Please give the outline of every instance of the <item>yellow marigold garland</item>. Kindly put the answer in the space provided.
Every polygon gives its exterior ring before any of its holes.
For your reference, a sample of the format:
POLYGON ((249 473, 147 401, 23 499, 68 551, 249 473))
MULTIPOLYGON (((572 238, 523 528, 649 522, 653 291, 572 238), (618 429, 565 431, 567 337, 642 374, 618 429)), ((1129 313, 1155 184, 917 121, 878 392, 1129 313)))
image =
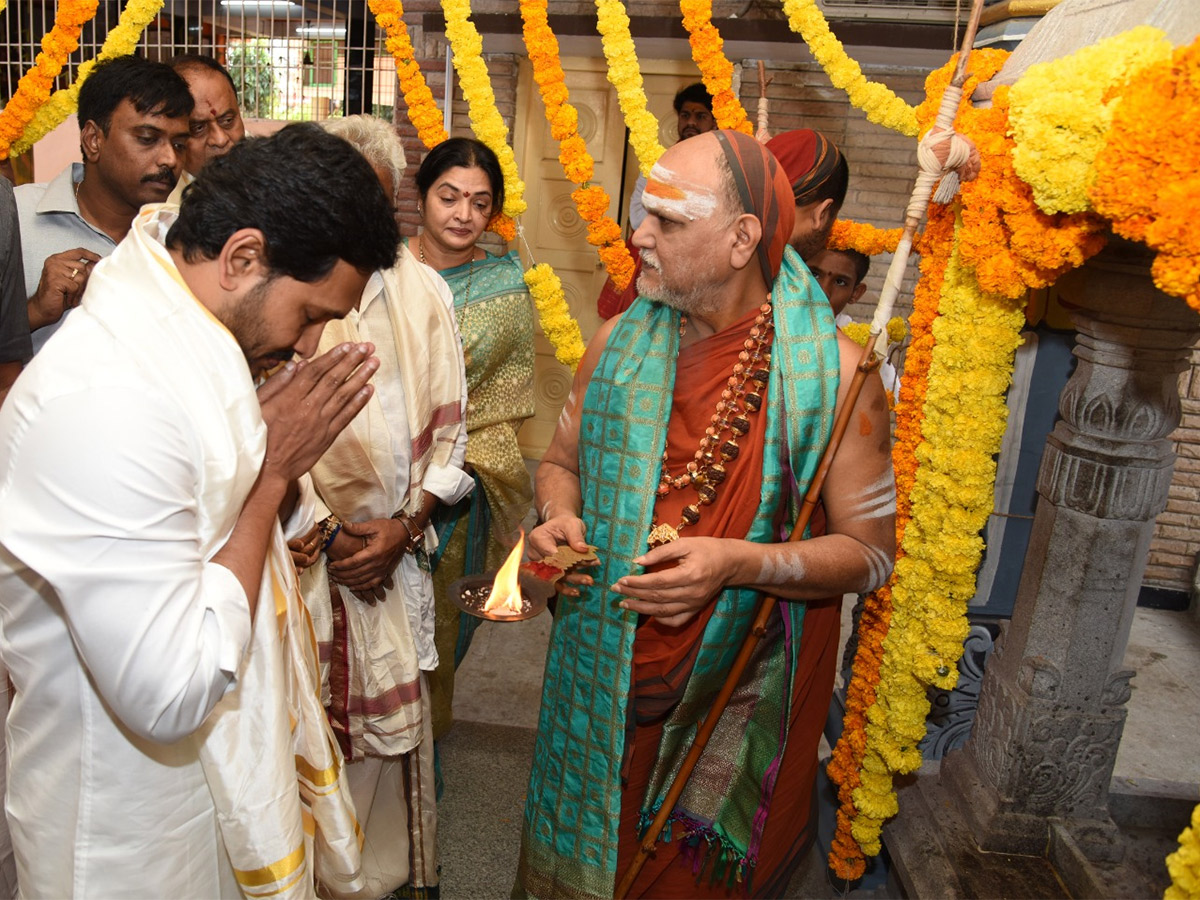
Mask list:
POLYGON ((658 138, 659 123, 648 108, 638 61, 630 29, 629 19, 621 0, 596 0, 598 29, 607 63, 607 78, 616 90, 619 102, 642 175, 647 175, 664 150, 658 138))
POLYGON ((446 22, 446 34, 453 53, 453 62, 463 94, 467 101, 473 131, 477 138, 495 153, 499 161, 505 182, 504 219, 498 218, 490 226, 507 241, 516 237, 515 224, 511 221, 525 211, 524 182, 520 179, 513 151, 508 143, 508 129, 497 108, 486 64, 482 57, 482 39, 470 18, 470 0, 441 0, 446 22))
POLYGON ((438 107, 420 69, 403 16, 402 0, 368 0, 369 7, 386 36, 386 48, 394 56, 399 84, 406 104, 409 118, 423 144, 430 149, 449 138, 444 128, 442 112, 438 107))
POLYGON ((903 228, 881 229, 868 223, 862 223, 849 220, 839 219, 835 223, 827 244, 830 249, 839 250, 852 249, 871 257, 886 252, 895 253, 903 228))
POLYGON ((1097 211, 1111 220, 1113 229, 1118 235, 1143 242, 1158 253, 1151 270, 1155 283, 1164 292, 1184 298, 1189 305, 1200 311, 1200 227, 1195 216, 1196 197, 1200 197, 1200 39, 1175 51, 1171 58, 1142 72, 1141 76, 1121 90, 1121 101, 1115 113, 1106 145, 1097 159, 1098 176, 1090 195, 1097 211))
MULTIPOLYGON (((900 343, 907 335, 907 327, 904 318, 896 315, 888 321, 886 331, 886 340, 887 344, 900 343)), ((871 323, 858 323, 852 322, 842 326, 840 330, 861 346, 865 346, 870 334, 871 323)))
POLYGON ((1190 826, 1179 835, 1180 848, 1166 858, 1167 868, 1172 880, 1164 895, 1164 900, 1197 900, 1200 896, 1200 804, 1193 810, 1190 826))
POLYGON ((54 92, 38 110, 18 140, 12 143, 11 153, 15 156, 25 152, 64 121, 77 107, 79 90, 97 64, 134 53, 145 29, 157 16, 163 5, 163 0, 129 0, 121 14, 117 24, 108 34, 97 56, 81 64, 74 81, 69 87, 54 92))
POLYGON ((822 67, 835 87, 846 92, 851 104, 865 113, 869 121, 914 138, 918 132, 916 112, 911 106, 884 85, 867 80, 857 62, 847 55, 842 45, 829 29, 828 23, 815 0, 783 0, 783 7, 792 30, 802 36, 813 56, 822 67))
MULTIPOLYGON (((884 642, 891 630, 894 587, 897 577, 894 573, 889 583, 866 597, 858 631, 859 641, 847 697, 842 737, 834 748, 827 774, 838 787, 837 828, 828 859, 831 870, 844 879, 860 878, 865 868, 865 856, 879 853, 879 832, 883 821, 894 813, 896 803, 890 770, 881 765, 878 748, 868 753, 869 744, 878 745, 887 732, 880 727, 883 709, 875 703, 879 694, 893 690, 893 680, 880 684, 884 642)), ((930 204, 924 231, 915 241, 921 275, 916 286, 904 376, 896 410, 896 428, 892 454, 897 490, 896 532, 899 562, 905 555, 905 539, 912 516, 913 489, 916 483, 925 407, 935 346, 935 327, 955 239, 955 213, 951 207, 930 204)), ((917 110, 922 130, 932 126, 955 59, 942 70, 931 74, 926 84, 926 100, 917 110)), ((971 54, 964 94, 968 98, 976 86, 998 72, 1007 56, 1003 51, 971 54)))
POLYGON ((547 0, 520 0, 524 39, 553 138, 560 143, 559 159, 568 178, 580 187, 571 195, 581 216, 588 225, 588 241, 597 247, 598 254, 616 288, 623 291, 629 284, 635 265, 616 222, 608 216, 609 196, 601 186, 588 183, 594 174, 594 162, 578 129, 578 113, 570 102, 556 37, 548 24, 547 0))
POLYGON ((881 823, 897 811, 891 773, 915 771, 922 763, 918 744, 925 734, 929 687, 953 688, 967 630, 966 603, 975 592, 975 575, 984 545, 978 534, 993 506, 995 460, 1006 425, 1005 392, 1011 380, 1012 361, 1024 320, 1023 302, 983 291, 956 249, 945 276, 923 411, 922 440, 915 453, 919 462, 910 497, 911 513, 892 585, 892 620, 884 645, 876 703, 868 712, 867 740, 860 785, 852 794, 858 813, 852 824, 853 837, 868 854, 877 852, 881 823))
POLYGON ((555 356, 559 361, 573 370, 577 367, 586 349, 578 322, 571 316, 560 279, 548 264, 542 263, 532 267, 525 272, 524 278, 539 314, 542 330, 555 348, 555 356))
POLYGON ((1032 65, 1010 89, 1010 130, 1015 142, 1012 154, 1014 173, 1030 187, 1038 207, 1045 213, 1080 213, 1092 209, 1087 192, 1097 179, 1096 156, 1103 147, 1119 97, 1109 97, 1111 89, 1128 81, 1150 65, 1170 58, 1172 46, 1163 32, 1150 26, 1139 26, 1056 60, 1032 65))
MULTIPOLYGON (((827 771, 831 780, 838 786, 837 828, 827 863, 838 876, 851 881, 862 876, 865 868, 864 848, 858 844, 853 830, 858 811, 854 797, 862 782, 862 766, 867 744, 867 714, 875 702, 879 683, 883 643, 890 626, 892 607, 891 582, 865 597, 858 627, 858 644, 846 697, 846 709, 842 736, 835 747, 827 771)), ((915 245, 920 255, 921 277, 916 286, 913 312, 909 322, 912 336, 906 357, 905 372, 896 408, 896 437, 892 452, 897 485, 896 544, 901 548, 910 513, 910 497, 917 467, 916 448, 920 441, 923 409, 934 339, 932 324, 937 316, 943 282, 953 243, 954 213, 947 207, 931 206, 927 226, 915 245)), ((859 833, 863 833, 872 856, 878 852, 878 825, 859 824, 859 833)), ((880 795, 891 793, 891 780, 867 779, 880 795)))
POLYGON ((688 33, 693 59, 700 71, 704 85, 713 99, 713 115, 719 128, 737 130, 752 136, 754 129, 739 99, 732 89, 733 65, 723 52, 723 40, 711 21, 712 11, 711 0, 680 0, 683 24, 688 33))
POLYGON ((13 142, 19 138, 37 111, 49 98, 54 79, 58 77, 67 59, 79 47, 79 39, 83 26, 96 15, 99 0, 59 0, 54 26, 42 37, 41 48, 33 65, 20 79, 17 89, 0 114, 0 159, 8 158, 13 142))

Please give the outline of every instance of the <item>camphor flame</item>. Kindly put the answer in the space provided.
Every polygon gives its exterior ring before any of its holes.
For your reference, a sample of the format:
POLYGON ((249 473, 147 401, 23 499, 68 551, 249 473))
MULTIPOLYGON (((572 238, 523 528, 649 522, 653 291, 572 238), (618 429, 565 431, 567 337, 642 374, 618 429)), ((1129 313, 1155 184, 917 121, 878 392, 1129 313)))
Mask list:
POLYGON ((522 531, 518 542, 497 573, 487 600, 484 605, 483 612, 496 612, 500 614, 514 614, 522 612, 523 606, 518 576, 520 563, 523 557, 524 535, 522 531))

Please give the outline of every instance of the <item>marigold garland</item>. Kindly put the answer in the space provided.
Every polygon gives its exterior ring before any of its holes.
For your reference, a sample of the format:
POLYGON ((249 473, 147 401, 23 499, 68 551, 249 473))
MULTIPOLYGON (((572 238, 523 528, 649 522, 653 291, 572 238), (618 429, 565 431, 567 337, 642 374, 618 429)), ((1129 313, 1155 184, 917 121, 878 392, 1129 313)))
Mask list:
POLYGON ((49 98, 54 79, 58 77, 67 59, 79 47, 79 39, 83 26, 96 15, 99 0, 59 0, 54 26, 41 40, 41 49, 33 65, 20 79, 17 89, 0 114, 0 159, 6 159, 14 141, 19 138, 37 111, 49 98))
POLYGON ((822 67, 835 87, 846 92, 851 104, 865 113, 869 121, 914 138, 919 130, 915 109, 884 85, 867 80, 858 63, 847 55, 842 45, 830 30, 824 15, 814 0, 783 0, 783 7, 792 30, 802 36, 813 56, 822 67))
MULTIPOLYGON (((1104 224, 1096 214, 1046 214, 1036 207, 1030 187, 1016 177, 1012 161, 1013 140, 1008 136, 1009 86, 1001 86, 994 92, 992 108, 977 109, 969 103, 972 87, 967 86, 955 127, 974 142, 981 155, 981 172, 975 180, 963 184, 960 191, 963 225, 958 245, 964 263, 973 269, 983 290, 1016 299, 1028 289, 1046 287, 1102 249, 1104 224)), ((943 91, 950 82, 957 56, 926 79, 926 98, 918 108, 923 130, 931 126, 943 91)), ((1007 56, 1003 50, 975 50, 971 55, 990 67, 1007 56)))
MULTIPOLYGON (((896 543, 900 549, 910 515, 910 497, 917 467, 916 448, 920 441, 923 409, 934 339, 932 324, 937 315, 943 282, 953 243, 954 212, 948 207, 931 206, 925 229, 915 245, 920 255, 921 276, 916 286, 913 312, 908 322, 911 336, 905 362, 905 372, 896 408, 896 431, 892 454, 897 486, 896 543)), ((874 705, 878 688, 883 641, 890 627, 892 603, 891 581, 865 598, 858 628, 858 644, 846 695, 846 710, 842 736, 835 747, 827 771, 831 780, 838 786, 837 828, 827 863, 840 878, 851 880, 861 877, 865 868, 864 850, 855 839, 853 829, 858 812, 853 795, 862 783, 861 770, 866 748, 867 711, 874 705)), ((869 833, 865 836, 872 855, 878 852, 877 831, 873 841, 869 833)), ((883 786, 877 778, 874 783, 880 793, 891 790, 890 782, 883 786)))
MULTIPOLYGON (((907 335, 907 328, 904 318, 899 316, 894 316, 888 321, 885 334, 887 344, 896 344, 904 340, 907 335)), ((842 331, 860 346, 865 346, 870 335, 871 323, 858 323, 852 322, 840 327, 842 331)))
POLYGON ((79 68, 74 82, 67 88, 55 91, 38 110, 17 141, 13 143, 10 152, 14 155, 22 154, 62 123, 77 107, 79 90, 99 63, 131 54, 135 51, 145 29, 157 16, 163 5, 163 0, 129 0, 121 14, 117 24, 108 34, 97 56, 84 62, 79 68))
POLYGON ((862 223, 849 220, 839 219, 835 223, 827 244, 829 249, 840 250, 852 249, 871 257, 886 252, 895 253, 903 228, 882 229, 868 223, 862 223))
POLYGON ((594 162, 578 129, 578 113, 570 102, 560 58, 558 41, 548 23, 547 0, 520 0, 524 39, 553 138, 560 143, 559 159, 568 178, 580 187, 571 194, 580 215, 588 225, 587 240, 595 246, 611 280, 618 290, 625 290, 632 276, 635 264, 622 237, 619 225, 608 216, 609 196, 601 186, 588 183, 594 174, 594 162))
POLYGON ((1148 26, 1140 26, 1101 41, 1062 58, 1032 65, 1010 90, 1010 130, 1015 142, 1012 154, 1014 173, 1030 187, 1037 206, 1045 213, 1080 213, 1091 209, 1087 191, 1096 182, 1096 156, 1103 147, 1119 97, 1110 96, 1111 89, 1125 83, 1148 66, 1169 58, 1173 47, 1161 30, 1148 26))
POLYGON ((648 175, 651 168, 665 150, 658 138, 659 123, 648 108, 638 61, 630 29, 629 19, 621 0, 596 0, 597 24, 607 65, 607 78, 616 90, 621 110, 630 133, 630 143, 637 157, 641 174, 648 175))
POLYGON ((1167 868, 1172 880, 1164 895, 1164 900, 1197 900, 1200 896, 1200 804, 1193 811, 1190 824, 1179 836, 1180 848, 1166 858, 1167 868))
MULTIPOLYGON (((890 772, 875 764, 877 753, 871 755, 871 769, 864 769, 869 741, 880 741, 879 728, 868 729, 868 716, 878 716, 877 696, 894 688, 891 680, 880 687, 884 640, 891 631, 894 574, 887 584, 865 598, 858 631, 859 641, 846 698, 846 712, 842 736, 835 747, 827 774, 838 787, 837 828, 828 859, 829 866, 840 878, 860 878, 865 868, 865 856, 879 853, 879 829, 896 805, 890 772)), ((897 492, 896 532, 898 561, 904 557, 905 538, 912 515, 912 496, 918 469, 917 447, 921 444, 925 404, 935 343, 934 329, 955 237, 955 215, 952 207, 930 204, 925 229, 913 244, 920 257, 920 276, 915 289, 913 312, 909 320, 911 334, 897 406, 895 437, 892 453, 897 492)), ((997 74, 1008 54, 1001 52, 971 53, 964 96, 968 98, 976 86, 997 74)), ((926 85, 927 99, 917 110, 923 130, 932 126, 955 59, 944 68, 945 80, 931 75, 926 85)))
POLYGON ((470 0, 441 0, 446 23, 446 35, 453 53, 453 62, 468 109, 473 131, 476 137, 496 154, 503 174, 505 186, 504 213, 508 221, 498 217, 490 226, 507 241, 516 237, 515 224, 511 221, 524 212, 527 206, 524 196, 525 186, 519 175, 514 154, 508 143, 508 129, 497 108, 486 64, 482 57, 482 38, 470 19, 470 0))
POLYGON ((542 263, 532 267, 525 272, 524 279, 537 308, 542 330, 555 348, 556 359, 574 371, 582 358, 586 349, 580 328, 576 320, 571 316, 561 281, 558 276, 548 264, 542 263))
POLYGON ((734 66, 723 52, 723 40, 715 26, 711 23, 712 9, 711 0, 680 0, 683 24, 688 33, 693 59, 700 71, 704 85, 713 99, 713 115, 719 128, 738 130, 753 137, 754 129, 741 102, 732 89, 734 66))
POLYGON ((1114 232, 1125 237, 1141 241, 1157 253, 1151 272, 1157 287, 1169 294, 1184 298, 1189 305, 1200 311, 1200 228, 1193 209, 1200 194, 1200 39, 1177 50, 1170 59, 1151 67, 1120 91, 1121 101, 1115 113, 1106 145, 1097 158, 1098 177, 1090 193, 1096 210, 1111 220, 1114 232))
POLYGON ((409 118, 423 144, 430 149, 449 138, 444 126, 443 113, 438 107, 415 58, 415 52, 404 20, 402 0, 368 0, 368 4, 379 26, 386 34, 386 48, 394 56, 400 88, 406 104, 409 118))
POLYGON ((897 811, 891 773, 916 771, 922 762, 918 743, 925 737, 929 687, 949 689, 957 682, 957 664, 967 632, 966 604, 975 592, 975 574, 984 546, 979 534, 992 510, 996 455, 1007 424, 1005 393, 1011 380, 1012 362, 1024 321, 1023 302, 983 291, 956 249, 945 276, 923 410, 922 441, 915 453, 919 462, 910 496, 910 526, 906 529, 892 587, 892 620, 884 645, 875 706, 869 711, 860 786, 852 792, 858 815, 851 825, 853 836, 867 853, 876 850, 881 822, 897 811))

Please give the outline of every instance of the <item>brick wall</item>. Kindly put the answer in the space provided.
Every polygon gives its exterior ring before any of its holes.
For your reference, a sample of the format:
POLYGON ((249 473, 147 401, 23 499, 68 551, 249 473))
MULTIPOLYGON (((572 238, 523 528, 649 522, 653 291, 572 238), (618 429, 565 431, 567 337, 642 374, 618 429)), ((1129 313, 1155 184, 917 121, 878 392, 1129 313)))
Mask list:
POLYGON ((1200 348, 1193 350, 1192 367, 1180 376, 1182 418, 1180 426, 1172 436, 1176 444, 1177 458, 1166 510, 1158 517, 1143 583, 1174 590, 1189 591, 1192 585, 1200 544, 1200 348))

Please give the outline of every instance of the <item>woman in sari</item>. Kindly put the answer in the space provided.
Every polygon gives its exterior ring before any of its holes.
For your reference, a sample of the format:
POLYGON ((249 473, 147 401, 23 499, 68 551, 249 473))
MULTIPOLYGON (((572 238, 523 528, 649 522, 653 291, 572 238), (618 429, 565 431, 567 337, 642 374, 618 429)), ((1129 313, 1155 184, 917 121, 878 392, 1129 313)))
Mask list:
POLYGON ((477 619, 461 615, 448 599, 448 586, 459 577, 497 568, 516 542, 521 521, 532 506, 532 485, 516 437, 522 422, 533 414, 534 332, 532 303, 523 279, 523 268, 514 251, 497 257, 477 245, 493 215, 503 207, 504 185, 500 166, 493 152, 477 140, 453 137, 431 150, 416 175, 423 231, 408 243, 418 258, 438 271, 451 288, 465 355, 468 395, 466 464, 478 484, 470 497, 446 512, 434 577, 437 608, 435 638, 440 662, 431 682, 435 739, 450 728, 455 667, 467 650, 477 619))

